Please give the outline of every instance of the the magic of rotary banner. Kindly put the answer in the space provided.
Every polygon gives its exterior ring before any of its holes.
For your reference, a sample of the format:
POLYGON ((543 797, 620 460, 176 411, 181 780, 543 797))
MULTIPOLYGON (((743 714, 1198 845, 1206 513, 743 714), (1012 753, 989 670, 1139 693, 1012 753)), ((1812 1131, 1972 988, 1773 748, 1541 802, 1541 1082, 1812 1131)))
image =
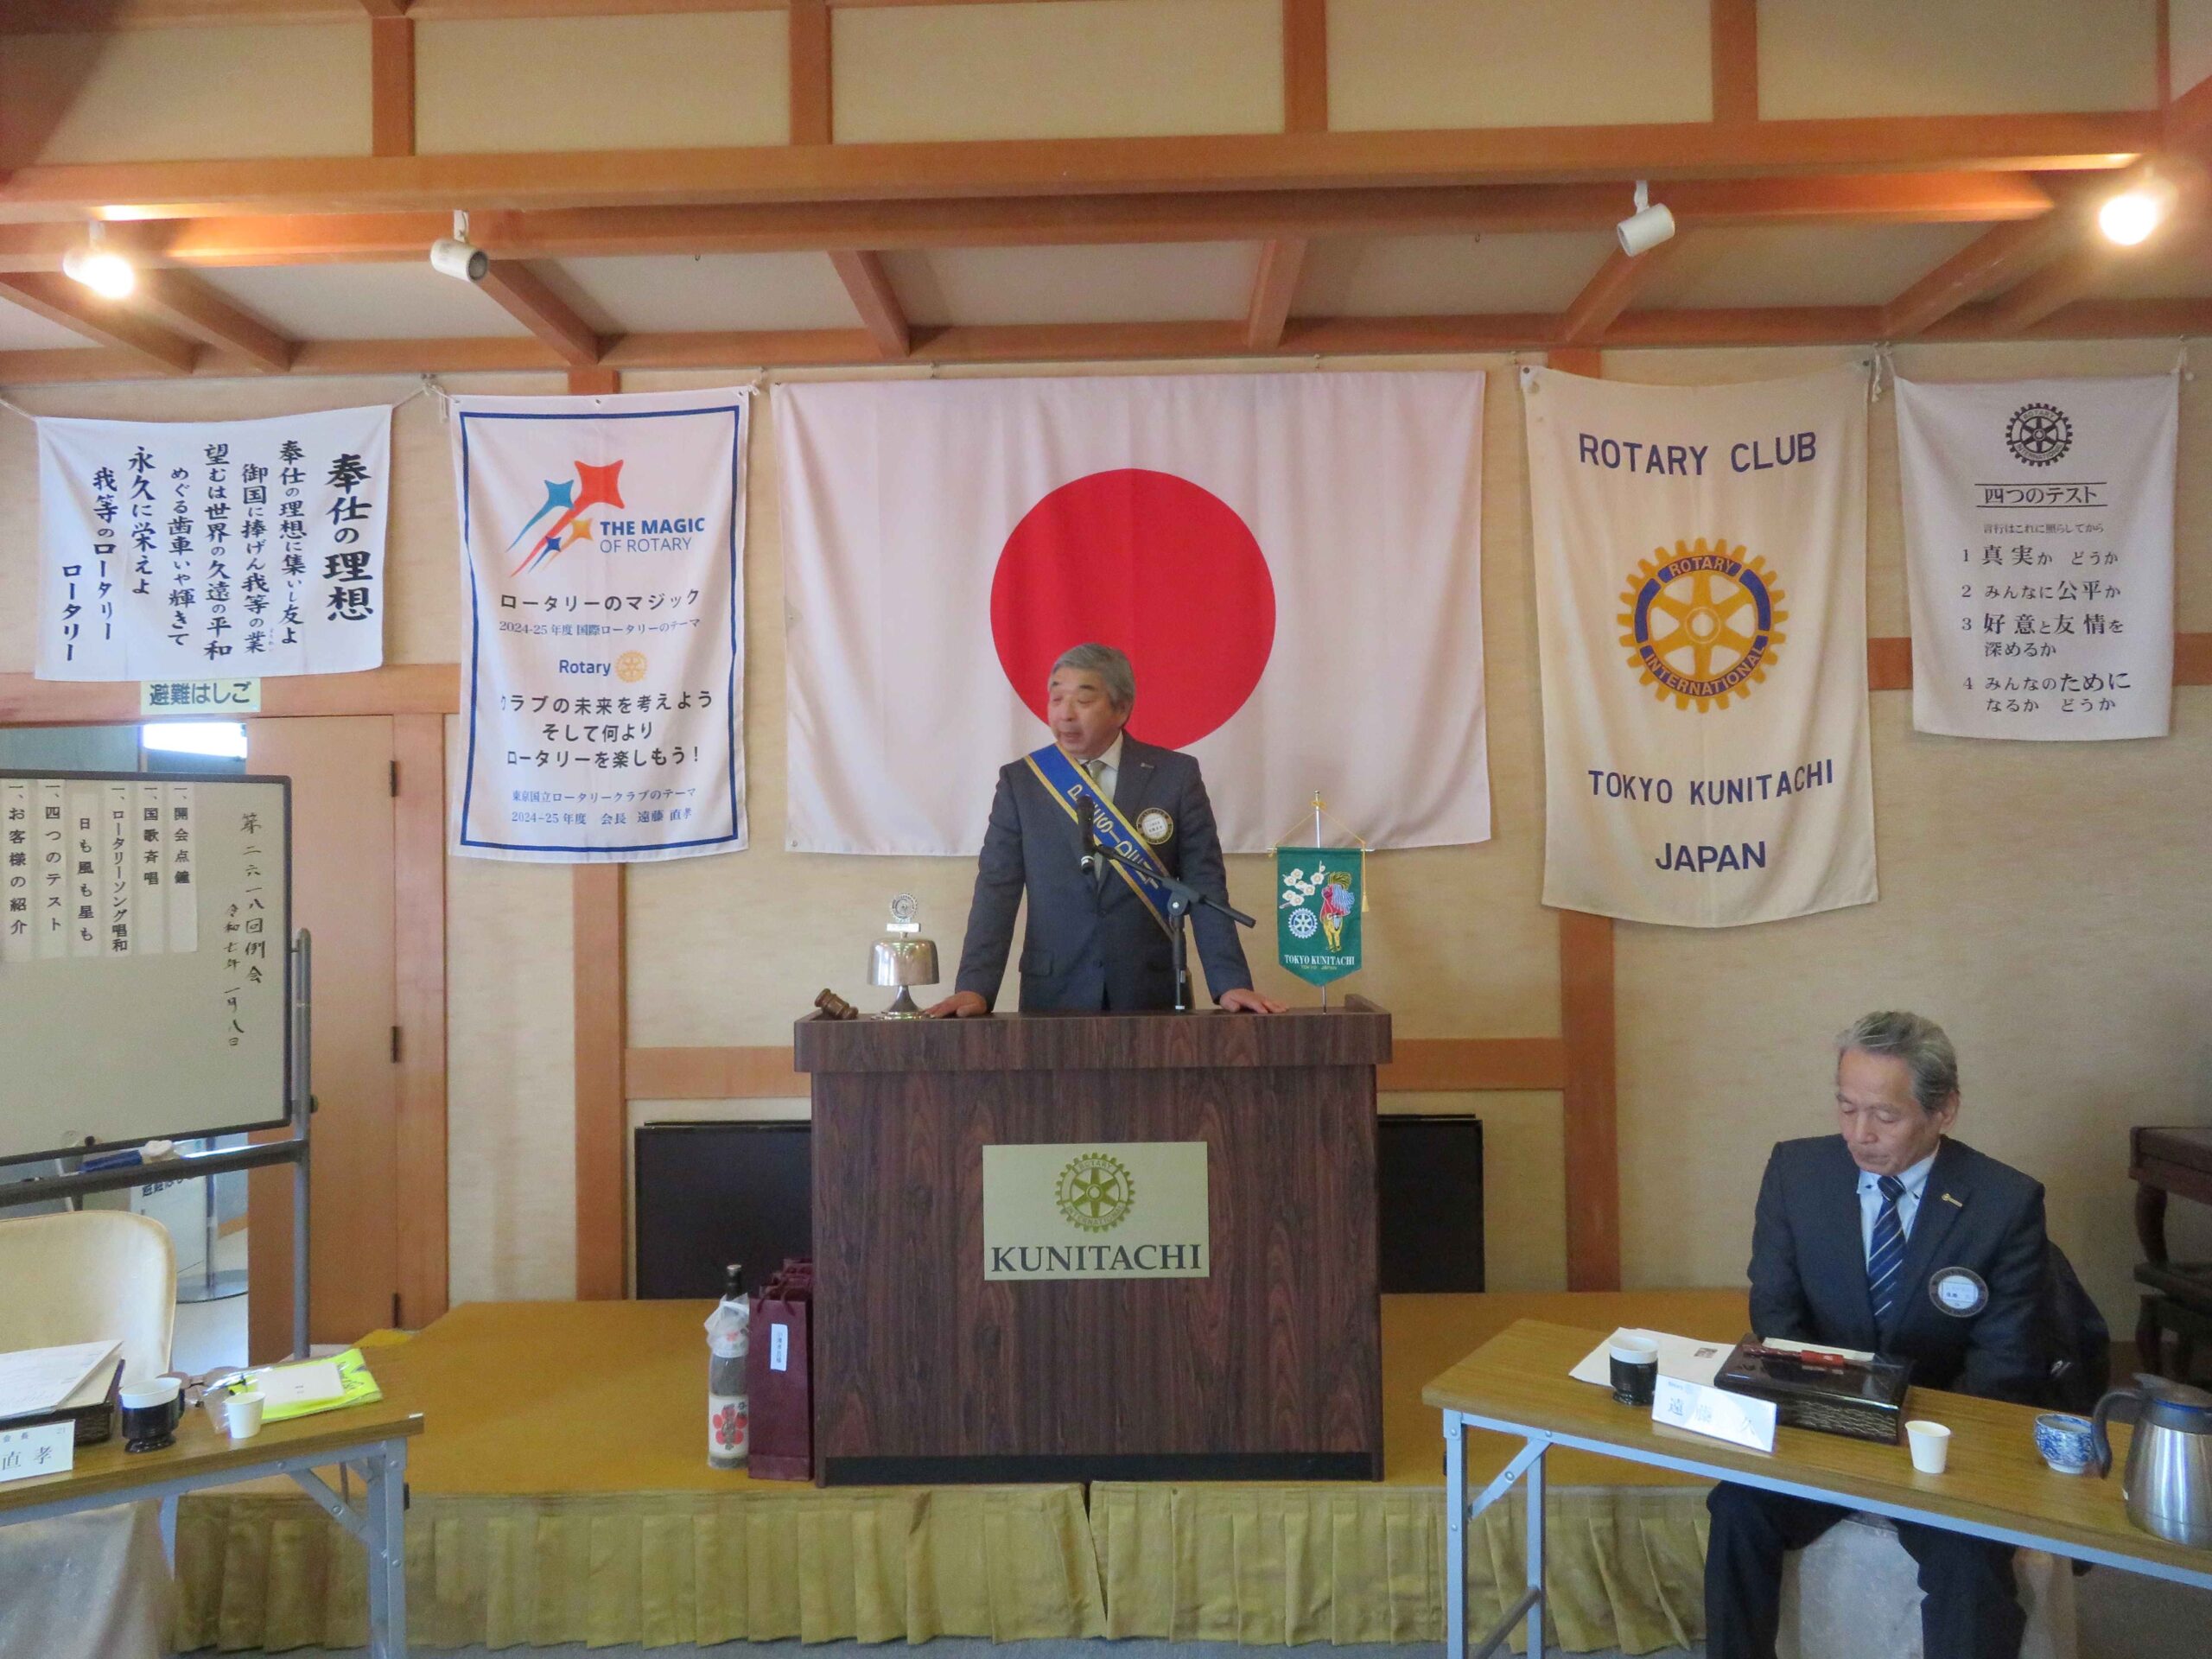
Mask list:
POLYGON ((376 405, 222 423, 159 423, 38 418, 40 582, 35 677, 50 680, 229 679, 370 670, 383 663, 385 525, 391 491, 390 406, 376 405))
POLYGON ((748 392, 718 391, 572 397, 455 397, 451 421, 465 590, 463 779, 454 808, 457 852, 518 861, 579 862, 651 861, 737 849, 747 842, 739 701, 743 683, 741 569, 748 392))
POLYGON ((1645 922, 1713 927, 1760 922, 1872 901, 1877 897, 1868 725, 1864 587, 1867 372, 1857 368, 1746 385, 1692 388, 1617 383, 1531 368, 1522 371, 1536 569, 1547 775, 1545 904, 1645 922))

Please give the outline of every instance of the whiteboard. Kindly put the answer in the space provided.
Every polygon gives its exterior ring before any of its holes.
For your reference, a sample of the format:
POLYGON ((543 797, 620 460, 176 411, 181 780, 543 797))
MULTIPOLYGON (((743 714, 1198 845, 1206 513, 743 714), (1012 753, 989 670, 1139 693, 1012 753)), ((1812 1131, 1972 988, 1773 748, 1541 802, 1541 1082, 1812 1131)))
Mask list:
POLYGON ((162 1138, 196 1138, 283 1124, 289 1100, 291 909, 289 779, 188 773, 0 772, 0 1164, 162 1138))

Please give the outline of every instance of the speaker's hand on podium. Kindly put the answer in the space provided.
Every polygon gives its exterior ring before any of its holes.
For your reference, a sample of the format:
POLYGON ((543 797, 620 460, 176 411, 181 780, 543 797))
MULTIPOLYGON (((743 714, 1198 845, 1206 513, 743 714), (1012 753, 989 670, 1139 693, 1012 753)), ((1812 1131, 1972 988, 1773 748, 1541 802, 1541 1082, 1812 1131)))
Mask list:
POLYGON ((1223 1010, 1278 1014, 1287 1011, 1288 1004, 1248 988, 1236 988, 1224 993, 1218 1000, 1218 1005, 1223 1010))
POLYGON ((989 1006, 980 994, 971 991, 957 991, 924 1010, 925 1016, 932 1018, 959 1017, 977 1017, 989 1014, 989 1006))

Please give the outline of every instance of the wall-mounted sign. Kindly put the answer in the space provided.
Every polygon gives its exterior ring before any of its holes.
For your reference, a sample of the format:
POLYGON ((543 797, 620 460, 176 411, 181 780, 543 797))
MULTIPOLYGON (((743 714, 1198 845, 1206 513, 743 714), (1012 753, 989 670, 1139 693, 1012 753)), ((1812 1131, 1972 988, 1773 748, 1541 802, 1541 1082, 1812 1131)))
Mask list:
POLYGON ((995 1145, 982 1147, 984 1276, 988 1280, 1208 1277, 1211 1270, 1206 1142, 995 1145))

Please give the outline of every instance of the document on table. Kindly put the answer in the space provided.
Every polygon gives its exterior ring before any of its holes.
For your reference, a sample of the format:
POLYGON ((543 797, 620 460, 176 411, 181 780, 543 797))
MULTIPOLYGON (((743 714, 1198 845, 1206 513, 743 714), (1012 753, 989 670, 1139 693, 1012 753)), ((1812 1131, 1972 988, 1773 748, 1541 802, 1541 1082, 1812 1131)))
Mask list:
POLYGON ((264 1412, 284 1407, 308 1407, 341 1402, 346 1392, 336 1361, 324 1358, 283 1365, 253 1375, 253 1385, 264 1395, 264 1412))
POLYGON ((1707 1342, 1659 1332, 1632 1327, 1619 1327, 1572 1369, 1569 1375, 1573 1379, 1610 1388, 1611 1381, 1607 1348, 1614 1340, 1625 1337, 1649 1338, 1657 1345, 1658 1376, 1709 1385, 1736 1344, 1727 1342, 1707 1342))
POLYGON ((56 1410, 70 1399, 96 1370, 111 1360, 122 1344, 111 1339, 0 1353, 0 1421, 56 1410))

